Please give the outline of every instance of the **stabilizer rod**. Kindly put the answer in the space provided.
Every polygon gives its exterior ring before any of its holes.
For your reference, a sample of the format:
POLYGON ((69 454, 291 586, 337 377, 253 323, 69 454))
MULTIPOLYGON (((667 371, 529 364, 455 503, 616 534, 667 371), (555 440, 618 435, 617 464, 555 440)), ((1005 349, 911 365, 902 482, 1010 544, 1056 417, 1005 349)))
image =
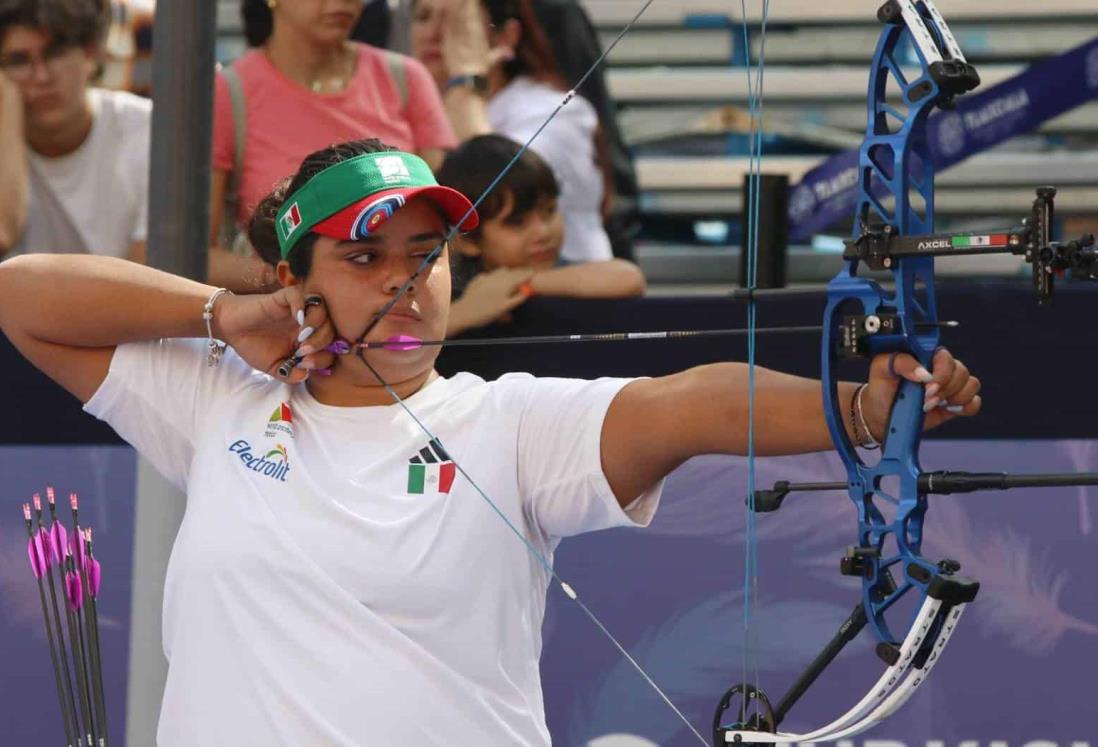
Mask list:
MULTIPOLYGON (((936 471, 921 474, 918 479, 919 491, 928 494, 946 495, 987 490, 1002 490, 1018 488, 1098 486, 1098 473, 1058 473, 1036 474, 979 473, 952 471, 936 471)), ((802 492, 846 491, 849 486, 846 482, 794 483, 778 480, 770 490, 756 490, 754 496, 754 510, 759 513, 777 511, 790 492, 802 492)))

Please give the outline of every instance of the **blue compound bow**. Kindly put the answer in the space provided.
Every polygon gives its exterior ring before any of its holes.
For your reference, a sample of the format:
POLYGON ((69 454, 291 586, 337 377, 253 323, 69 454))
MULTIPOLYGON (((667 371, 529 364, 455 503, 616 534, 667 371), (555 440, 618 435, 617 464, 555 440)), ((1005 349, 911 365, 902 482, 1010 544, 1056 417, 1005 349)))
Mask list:
POLYGON ((899 387, 876 464, 866 463, 848 438, 835 370, 840 359, 907 353, 928 370, 941 338, 934 287, 934 256, 1009 252, 1023 256, 1033 267, 1034 286, 1040 302, 1051 298, 1055 274, 1071 270, 1073 277, 1095 279, 1094 237, 1065 244, 1051 242, 1054 188, 1039 188, 1030 216, 1020 229, 984 234, 934 234, 934 170, 927 140, 927 121, 934 108, 951 108, 954 98, 978 86, 979 74, 966 60, 932 0, 889 0, 877 13, 884 25, 870 69, 867 130, 860 153, 854 240, 847 242, 842 270, 828 284, 821 357, 821 377, 827 425, 848 474, 845 482, 792 485, 784 482, 752 496, 754 511, 775 511, 790 492, 800 490, 846 490, 858 513, 857 542, 840 562, 841 573, 862 578, 862 600, 819 656, 775 705, 756 685, 742 683, 728 690, 718 706, 713 725, 714 744, 832 741, 864 731, 898 709, 926 678, 980 584, 955 574, 960 565, 952 560, 931 561, 920 555, 927 495, 1024 486, 1097 484, 1096 475, 1012 475, 922 471, 918 457, 924 418, 923 385, 904 380, 899 387), (888 668, 855 707, 822 728, 800 734, 778 733, 779 723, 815 680, 867 623, 878 640, 877 652, 888 668), (863 262, 869 269, 891 271, 893 290, 856 274, 863 262), (899 59, 908 48, 914 50, 921 68, 917 78, 908 78, 899 59), (896 603, 906 597, 915 601, 902 611, 896 603), (736 717, 724 724, 729 708, 736 717))

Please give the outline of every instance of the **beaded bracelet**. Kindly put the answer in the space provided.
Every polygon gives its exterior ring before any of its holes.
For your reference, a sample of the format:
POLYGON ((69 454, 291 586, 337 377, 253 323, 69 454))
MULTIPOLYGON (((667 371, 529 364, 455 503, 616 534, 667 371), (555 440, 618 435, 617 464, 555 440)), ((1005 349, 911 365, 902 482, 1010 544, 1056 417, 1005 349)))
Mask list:
POLYGON ((203 309, 203 318, 205 322, 208 336, 207 345, 208 350, 207 361, 207 367, 214 367, 218 365, 227 347, 225 343, 214 339, 212 331, 212 324, 214 304, 219 296, 223 294, 235 295, 225 288, 219 288, 210 295, 203 309))
POLYGON ((850 414, 852 431, 859 446, 864 449, 871 450, 880 448, 881 444, 875 440, 865 420, 861 404, 861 399, 862 393, 868 384, 863 382, 858 388, 851 401, 850 414), (863 443, 858 439, 859 431, 859 424, 867 440, 863 443))

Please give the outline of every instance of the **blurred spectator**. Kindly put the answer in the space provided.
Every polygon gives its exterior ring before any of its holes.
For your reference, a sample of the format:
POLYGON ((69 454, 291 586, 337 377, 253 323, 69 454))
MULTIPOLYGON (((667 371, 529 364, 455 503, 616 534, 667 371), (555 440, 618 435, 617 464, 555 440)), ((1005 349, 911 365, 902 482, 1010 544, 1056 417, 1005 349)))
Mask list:
POLYGON ((124 90, 148 97, 152 92, 152 37, 155 7, 155 0, 111 0, 111 19, 103 49, 104 54, 101 74, 95 82, 97 86, 117 90, 124 90))
POLYGON ((146 236, 150 102, 126 92, 91 89, 88 83, 98 70, 109 14, 104 0, 0 0, 0 192, 5 196, 0 211, 0 253, 59 252, 98 253, 144 261, 146 236))
MULTIPOLYGON (((451 251, 456 302, 452 305, 447 334, 452 335, 496 321, 505 321, 512 310, 534 295, 581 298, 616 298, 642 295, 646 285, 639 267, 624 259, 611 259, 571 265, 560 257, 565 226, 558 208, 559 191, 553 173, 542 158, 528 148, 479 206, 480 224, 474 231, 455 237, 451 251)), ((462 192, 472 200, 478 200, 501 171, 520 152, 520 145, 502 136, 491 134, 474 137, 449 154, 439 172, 439 182, 462 192)))
POLYGON ((401 149, 416 152, 435 168, 456 141, 437 90, 428 72, 416 60, 347 39, 362 10, 361 0, 241 0, 245 37, 254 49, 217 75, 213 137, 213 176, 211 194, 211 238, 215 241, 222 226, 227 196, 232 212, 226 221, 242 227, 255 206, 286 173, 294 173, 304 155, 337 142, 375 136, 401 149), (234 108, 233 77, 240 83, 234 108))
MULTIPOLYGON (((460 138, 493 131, 525 143, 560 104, 567 88, 543 33, 532 14, 529 0, 414 0, 411 38, 413 52, 426 66, 444 93, 447 111, 460 138)), ((589 102, 578 95, 556 115, 531 146, 551 167, 560 187, 559 205, 564 221, 563 258, 573 261, 605 260, 614 256, 603 223, 605 202, 611 192, 599 158, 597 114, 589 102)))
MULTIPOLYGON (((617 121, 617 107, 610 97, 605 77, 606 64, 600 64, 587 77, 578 91, 593 105, 598 115, 605 144, 606 163, 613 183, 613 198, 606 224, 614 256, 633 259, 633 238, 639 230, 637 203, 639 191, 632 155, 625 143, 617 121)), ((592 67, 603 51, 598 35, 585 9, 578 0, 533 0, 533 8, 557 59, 564 79, 570 84, 580 80, 592 67)))

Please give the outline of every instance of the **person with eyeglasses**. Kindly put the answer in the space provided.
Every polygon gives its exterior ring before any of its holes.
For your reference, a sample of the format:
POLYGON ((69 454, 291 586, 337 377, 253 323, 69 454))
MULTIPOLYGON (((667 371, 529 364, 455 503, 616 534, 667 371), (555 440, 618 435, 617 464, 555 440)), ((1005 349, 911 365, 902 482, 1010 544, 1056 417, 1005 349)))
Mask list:
POLYGON ((103 40, 110 18, 107 0, 0 0, 0 192, 5 196, 0 212, 0 255, 51 252, 97 253, 144 262, 146 236, 151 102, 129 93, 91 88, 90 82, 100 68, 103 40))

